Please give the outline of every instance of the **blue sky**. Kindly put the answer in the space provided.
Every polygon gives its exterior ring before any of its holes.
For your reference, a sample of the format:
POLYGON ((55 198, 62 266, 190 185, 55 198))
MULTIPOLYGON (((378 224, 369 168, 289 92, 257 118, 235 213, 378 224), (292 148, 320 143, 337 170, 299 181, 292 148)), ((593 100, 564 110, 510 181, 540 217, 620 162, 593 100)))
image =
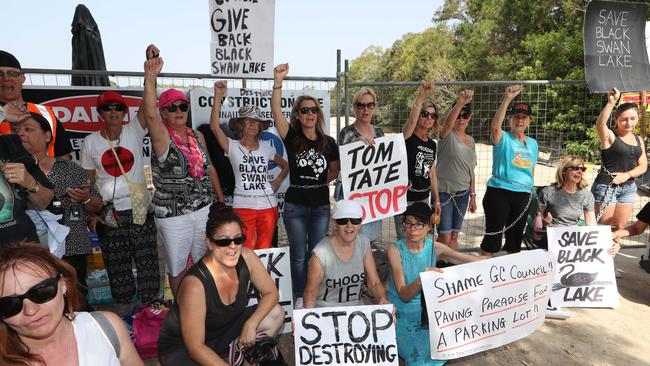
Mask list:
MULTIPOLYGON (((275 63, 290 62, 292 76, 336 76, 336 48, 342 49, 343 58, 354 59, 369 45, 377 45, 386 48, 407 32, 419 32, 432 25, 431 19, 435 10, 442 5, 443 0, 416 0, 400 1, 378 0, 276 0, 275 33, 275 63)), ((210 38, 208 0, 171 1, 167 0, 88 0, 82 3, 92 12, 101 32, 108 70, 121 71, 141 71, 145 48, 150 42, 158 45, 165 60, 165 72, 209 73, 210 60, 209 56, 210 38)), ((78 2, 66 0, 4 0, 1 7, 3 36, 0 48, 14 54, 25 68, 71 69, 71 38, 70 25, 78 2)))

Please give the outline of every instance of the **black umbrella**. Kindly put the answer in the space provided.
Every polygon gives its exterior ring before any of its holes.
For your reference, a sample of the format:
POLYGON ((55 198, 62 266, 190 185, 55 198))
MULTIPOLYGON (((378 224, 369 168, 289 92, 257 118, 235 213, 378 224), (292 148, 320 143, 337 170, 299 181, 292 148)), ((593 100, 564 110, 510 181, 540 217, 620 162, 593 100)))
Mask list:
MULTIPOLYGON (((106 67, 101 37, 97 24, 86 6, 79 4, 76 8, 72 23, 72 70, 101 70, 105 71, 106 67)), ((71 82, 72 86, 109 86, 110 84, 107 76, 73 76, 71 82)))

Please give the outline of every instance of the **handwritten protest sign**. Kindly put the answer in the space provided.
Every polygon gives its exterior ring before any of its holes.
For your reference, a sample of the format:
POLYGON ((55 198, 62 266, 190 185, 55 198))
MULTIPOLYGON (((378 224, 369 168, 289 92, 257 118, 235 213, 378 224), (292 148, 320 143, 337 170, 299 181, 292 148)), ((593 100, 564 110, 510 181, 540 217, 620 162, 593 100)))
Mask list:
POLYGON ((334 307, 294 310, 295 324, 294 340, 295 344, 295 365, 399 365, 396 343, 395 325, 392 313, 393 305, 383 305, 342 307, 334 307))
POLYGON ((274 25, 275 0, 230 1, 226 0, 209 0, 211 38, 211 71, 213 75, 248 78, 273 77, 274 25))
POLYGON ((452 267, 445 268, 444 273, 432 272, 424 272, 420 274, 427 307, 429 322, 431 355, 432 359, 451 359, 469 355, 501 346, 525 337, 532 333, 543 324, 554 271, 553 256, 542 250, 534 250, 452 267))
POLYGON ((405 141, 402 134, 396 134, 375 139, 375 145, 367 145, 362 142, 351 143, 339 147, 341 163, 341 179, 345 198, 358 201, 363 206, 364 216, 363 222, 368 223, 399 214, 406 210, 406 196, 408 181, 405 141))
POLYGON ((589 89, 593 92, 606 92, 616 87, 623 91, 638 91, 650 89, 650 69, 645 39, 645 24, 648 4, 642 3, 603 1, 590 1, 585 12, 583 29, 584 51, 584 61, 589 89))
MULTIPOLYGON (((293 314, 292 297, 292 283, 290 267, 289 250, 288 246, 283 248, 260 249, 255 251, 270 275, 279 291, 279 303, 283 308, 285 312, 285 318, 284 325, 281 331, 283 333, 291 333, 291 322, 293 314)), ((251 283, 248 289, 248 294, 249 300, 248 307, 257 303, 260 295, 251 283)))
POLYGON ((609 226, 572 226, 570 227, 551 227, 547 229, 549 251, 554 255, 557 265, 557 271, 552 289, 551 302, 553 306, 568 307, 619 307, 619 302, 614 269, 613 257, 606 252, 612 245, 611 231, 609 226))

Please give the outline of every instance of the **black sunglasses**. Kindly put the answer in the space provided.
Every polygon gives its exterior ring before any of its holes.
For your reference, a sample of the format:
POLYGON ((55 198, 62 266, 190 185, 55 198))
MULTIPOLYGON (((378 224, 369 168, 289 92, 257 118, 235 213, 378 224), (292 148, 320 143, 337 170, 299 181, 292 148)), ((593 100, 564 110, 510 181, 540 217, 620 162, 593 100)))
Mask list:
POLYGON ((246 241, 246 237, 245 235, 241 235, 234 238, 227 238, 217 239, 209 238, 210 241, 214 244, 221 247, 225 247, 229 246, 232 242, 236 244, 236 245, 240 245, 244 243, 246 241))
POLYGON ((299 110, 301 114, 307 114, 310 112, 314 114, 317 114, 318 112, 318 107, 314 106, 312 107, 301 107, 299 110))
POLYGON ((469 119, 471 116, 471 112, 464 112, 459 114, 459 118, 465 119, 469 119))
POLYGON ((338 218, 340 219, 335 219, 335 222, 339 225, 347 225, 348 222, 354 225, 357 225, 361 224, 362 220, 362 218, 338 218))
POLYGON ((183 104, 175 105, 177 104, 172 104, 166 107, 166 110, 171 113, 176 112, 179 108, 181 112, 187 112, 189 109, 189 105, 185 103, 181 103, 183 104))
POLYGON ((422 111, 420 114, 421 117, 426 118, 430 116, 433 120, 434 119, 438 117, 438 115, 436 112, 432 112, 422 111))
POLYGON ((575 171, 579 170, 583 172, 584 172, 588 169, 586 167, 582 166, 567 166, 566 169, 571 169, 575 171))
POLYGON ((58 294, 58 281, 63 275, 59 274, 51 278, 43 280, 32 287, 25 293, 21 295, 16 295, 0 297, 0 318, 4 319, 12 317, 20 313, 23 308, 23 300, 28 299, 34 303, 39 304, 45 303, 53 299, 58 294))
POLYGON ((375 108, 376 105, 375 102, 364 103, 358 102, 356 104, 356 108, 361 109, 362 109, 366 108, 371 110, 375 108))
POLYGON ((126 108, 127 107, 121 104, 105 104, 100 107, 100 108, 102 111, 107 112, 113 110, 118 111, 116 112, 121 112, 125 111, 126 108))

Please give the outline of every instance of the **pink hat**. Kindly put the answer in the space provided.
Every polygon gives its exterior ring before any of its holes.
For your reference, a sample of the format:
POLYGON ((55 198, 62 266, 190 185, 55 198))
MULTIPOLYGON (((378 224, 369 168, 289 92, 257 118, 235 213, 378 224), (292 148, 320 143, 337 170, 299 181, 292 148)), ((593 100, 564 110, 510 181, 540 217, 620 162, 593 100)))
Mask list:
POLYGON ((186 95, 182 91, 175 89, 169 89, 160 94, 159 100, 159 108, 164 108, 170 105, 177 100, 181 100, 189 104, 190 102, 186 95))

